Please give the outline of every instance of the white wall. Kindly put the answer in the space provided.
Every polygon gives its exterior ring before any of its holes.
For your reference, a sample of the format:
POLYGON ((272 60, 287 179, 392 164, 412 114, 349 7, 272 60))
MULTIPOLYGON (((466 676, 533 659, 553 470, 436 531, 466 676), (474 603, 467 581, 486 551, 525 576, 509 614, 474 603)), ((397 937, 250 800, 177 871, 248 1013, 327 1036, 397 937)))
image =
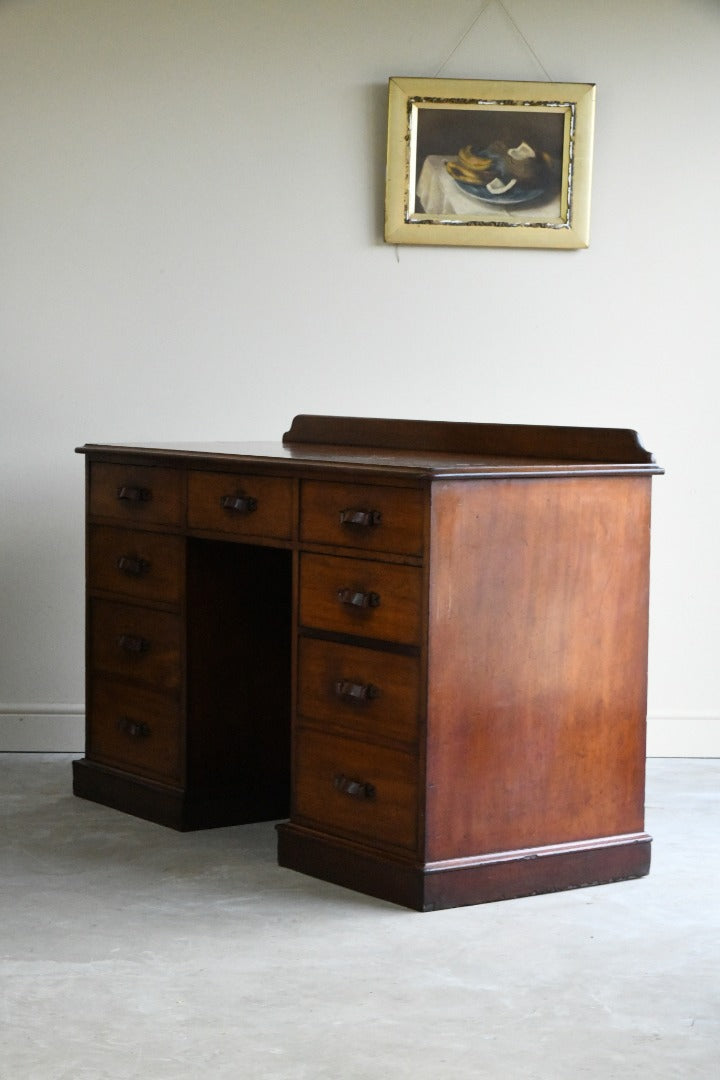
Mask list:
POLYGON ((712 0, 623 0, 505 0, 538 62, 495 1, 445 64, 484 5, 478 0, 5 0, 0 0, 0 358, 1 364, 0 747, 76 748, 82 703, 83 475, 73 447, 85 441, 278 438, 295 412, 635 427, 668 470, 655 489, 649 699, 652 753, 720 753, 720 695, 718 691, 718 502, 715 367, 719 359, 717 301, 720 6, 712 0), (598 89, 591 247, 580 252, 392 247, 382 243, 387 76, 434 76, 597 82, 598 89))

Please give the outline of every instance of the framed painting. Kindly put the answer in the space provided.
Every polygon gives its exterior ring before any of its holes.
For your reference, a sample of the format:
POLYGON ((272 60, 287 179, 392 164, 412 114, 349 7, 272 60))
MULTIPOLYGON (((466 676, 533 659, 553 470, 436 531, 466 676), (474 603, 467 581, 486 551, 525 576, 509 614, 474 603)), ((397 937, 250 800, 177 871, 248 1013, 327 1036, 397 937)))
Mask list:
POLYGON ((389 79, 385 230, 385 241, 397 244, 580 248, 588 247, 595 92, 594 84, 407 78, 389 79))

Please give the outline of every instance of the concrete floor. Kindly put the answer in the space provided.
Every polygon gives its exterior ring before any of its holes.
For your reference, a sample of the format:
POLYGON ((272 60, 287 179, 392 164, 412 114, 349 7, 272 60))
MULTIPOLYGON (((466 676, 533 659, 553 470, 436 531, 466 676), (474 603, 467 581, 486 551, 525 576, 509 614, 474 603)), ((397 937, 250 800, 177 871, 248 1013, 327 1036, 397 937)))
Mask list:
POLYGON ((0 754, 1 857, 0 986, 0 1078, 6 1080, 371 1080, 497 1078, 501 1080, 652 1080, 720 1077, 719 812, 720 760, 651 760, 648 765, 648 828, 655 838, 652 874, 643 880, 430 914, 415 913, 276 867, 274 828, 266 824, 182 835, 72 797, 69 755, 0 754))

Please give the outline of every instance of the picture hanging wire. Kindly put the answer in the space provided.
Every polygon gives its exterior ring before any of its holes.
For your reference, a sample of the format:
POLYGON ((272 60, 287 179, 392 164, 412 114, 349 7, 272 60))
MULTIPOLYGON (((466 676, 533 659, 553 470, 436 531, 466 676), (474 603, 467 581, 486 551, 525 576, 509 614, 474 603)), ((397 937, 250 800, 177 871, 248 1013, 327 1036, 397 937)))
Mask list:
POLYGON ((486 0, 468 28, 462 35, 460 39, 437 70, 432 77, 438 77, 442 71, 470 34, 483 16, 494 3, 499 7, 515 33, 519 37, 538 65, 548 81, 554 81, 543 64, 537 53, 508 10, 503 0, 486 0))

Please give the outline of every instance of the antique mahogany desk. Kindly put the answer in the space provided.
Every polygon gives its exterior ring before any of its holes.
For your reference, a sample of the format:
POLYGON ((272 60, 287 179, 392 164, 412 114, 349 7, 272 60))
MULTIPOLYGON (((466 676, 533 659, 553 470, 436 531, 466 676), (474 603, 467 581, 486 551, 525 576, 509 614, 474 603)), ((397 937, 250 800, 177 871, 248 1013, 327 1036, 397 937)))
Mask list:
POLYGON ((650 483, 660 470, 633 431, 298 416, 281 444, 86 445, 87 470, 87 756, 74 763, 74 793, 183 831, 278 818, 280 864, 420 911, 638 877, 649 870, 650 838, 644 831, 644 795, 650 483))

